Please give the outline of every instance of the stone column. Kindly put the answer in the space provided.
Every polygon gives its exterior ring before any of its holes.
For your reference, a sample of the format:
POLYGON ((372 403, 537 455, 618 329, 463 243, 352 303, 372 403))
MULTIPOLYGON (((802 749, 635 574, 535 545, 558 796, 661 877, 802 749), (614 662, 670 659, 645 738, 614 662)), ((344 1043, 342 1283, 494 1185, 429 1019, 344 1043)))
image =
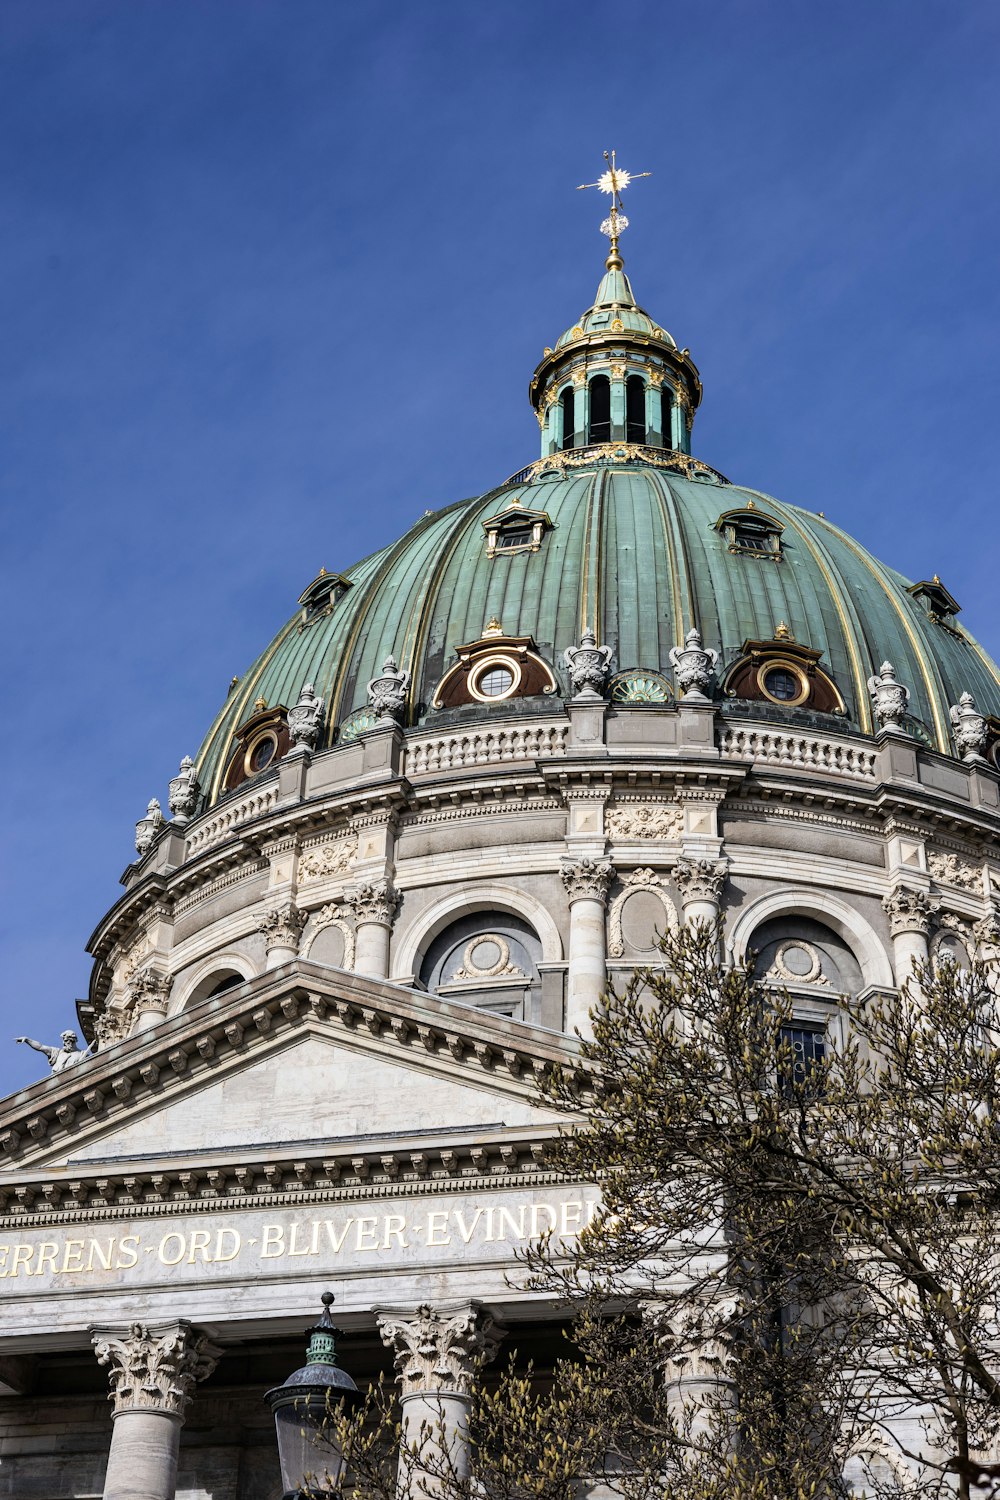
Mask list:
POLYGON ((626 379, 627 371, 624 363, 613 362, 610 367, 611 441, 616 442, 624 441, 626 435, 626 379))
POLYGON ((356 924, 356 941, 354 967, 356 973, 377 978, 388 978, 389 972, 390 936, 400 897, 388 880, 378 879, 359 883, 345 895, 345 902, 353 911, 356 924))
POLYGON ((131 986, 133 1005, 132 1033, 136 1033, 157 1025, 166 1016, 171 982, 167 977, 152 969, 145 969, 135 976, 131 986))
POLYGON ((591 1011, 596 1009, 607 986, 606 947, 606 908, 609 884, 614 874, 614 866, 605 858, 584 858, 563 862, 561 873, 568 894, 570 909, 569 955, 565 1029, 570 1032, 577 1028, 584 1037, 592 1034, 591 1011))
POLYGON ((258 928, 266 934, 266 969, 271 970, 281 966, 297 957, 300 937, 308 914, 299 910, 294 903, 289 901, 269 909, 259 920, 258 928))
POLYGON ((902 986, 911 976, 914 962, 927 962, 929 955, 928 937, 934 905, 928 895, 919 890, 900 885, 883 900, 883 907, 889 918, 894 954, 894 967, 897 986, 902 986))
POLYGON ((400 1392, 402 1430, 399 1469, 399 1493, 403 1500, 414 1500, 449 1488, 447 1480, 465 1480, 469 1472, 468 1421, 474 1379, 480 1367, 492 1358, 505 1332, 476 1302, 433 1308, 425 1304, 415 1309, 375 1308, 382 1341, 393 1350, 400 1392))
POLYGON ((706 1317, 700 1320, 691 1313, 671 1322, 661 1304, 645 1303, 640 1305, 644 1319, 650 1327, 665 1385, 678 1422, 689 1425, 691 1439, 695 1441, 706 1436, 714 1425, 721 1422, 727 1427, 729 1415, 735 1416, 735 1393, 730 1372, 730 1356, 723 1340, 713 1335, 718 1328, 727 1326, 737 1314, 736 1302, 726 1298, 722 1303, 706 1310, 706 1317))
POLYGON ((112 1439, 104 1487, 104 1500, 174 1500, 180 1429, 196 1383, 211 1374, 221 1353, 204 1335, 183 1320, 155 1325, 134 1324, 126 1329, 94 1328, 91 1334, 98 1362, 108 1368, 114 1409, 112 1439))

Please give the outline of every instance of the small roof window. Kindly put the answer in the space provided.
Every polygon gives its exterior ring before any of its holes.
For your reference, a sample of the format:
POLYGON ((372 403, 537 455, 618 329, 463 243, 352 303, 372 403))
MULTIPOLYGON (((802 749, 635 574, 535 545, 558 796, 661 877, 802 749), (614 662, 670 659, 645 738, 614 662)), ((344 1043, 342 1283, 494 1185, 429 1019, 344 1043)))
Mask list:
POLYGON ((714 524, 714 528, 725 537, 730 552, 780 561, 782 554, 781 536, 784 526, 771 516, 757 509, 751 500, 745 508, 724 512, 714 524))
POLYGON ((961 610, 961 606, 944 586, 936 573, 931 580, 924 580, 910 585, 907 590, 924 608, 931 619, 944 624, 950 624, 961 610))
POLYGON ((527 551, 538 551, 542 545, 545 533, 553 527, 547 512, 527 510, 515 495, 503 511, 482 522, 486 537, 487 554, 491 559, 501 553, 506 554, 527 551))
POLYGON ((334 573, 328 573, 325 568, 321 568, 320 572, 299 598, 298 602, 302 608, 302 623, 304 624, 331 610, 352 584, 350 579, 334 573))

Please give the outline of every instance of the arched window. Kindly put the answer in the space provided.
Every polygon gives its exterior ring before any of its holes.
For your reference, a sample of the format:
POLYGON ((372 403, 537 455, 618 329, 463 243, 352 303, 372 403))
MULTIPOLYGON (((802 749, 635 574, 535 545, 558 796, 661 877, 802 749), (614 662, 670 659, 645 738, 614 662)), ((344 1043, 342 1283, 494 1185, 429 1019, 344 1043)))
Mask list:
POLYGON ((645 401, 645 384, 641 376, 633 375, 628 378, 626 385, 626 439, 629 443, 644 444, 646 440, 645 401))
POLYGON ((600 375, 593 378, 589 385, 590 404, 588 441, 592 444, 611 442, 611 417, 610 382, 607 376, 600 375))
POLYGON ((671 391, 665 387, 661 387, 660 397, 661 409, 661 428, 664 448, 673 448, 672 427, 672 417, 673 401, 671 391))
POLYGON ((574 447, 575 421, 575 393, 573 387, 569 386, 563 390, 561 397, 562 415, 562 449, 568 449, 574 447))
POLYGON ((538 965, 542 952, 539 937, 523 919, 506 911, 482 911, 457 919, 431 942, 420 965, 419 980, 428 991, 520 1020, 532 1019, 532 998, 541 986, 538 965))

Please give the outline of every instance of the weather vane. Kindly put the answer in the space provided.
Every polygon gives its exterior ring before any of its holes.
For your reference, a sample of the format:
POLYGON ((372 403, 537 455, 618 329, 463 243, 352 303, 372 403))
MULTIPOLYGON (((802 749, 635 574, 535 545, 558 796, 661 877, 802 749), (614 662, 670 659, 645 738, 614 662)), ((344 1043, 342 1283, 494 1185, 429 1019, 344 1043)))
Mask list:
POLYGON ((594 183, 579 185, 578 190, 596 188, 612 197, 611 213, 601 222, 600 229, 611 241, 611 255, 609 259, 609 267, 612 259, 618 260, 618 242, 620 234, 628 227, 629 220, 622 210, 621 194, 634 179, 651 176, 649 172, 631 173, 616 167, 616 154, 614 150, 609 153, 605 150, 604 157, 609 169, 594 183))

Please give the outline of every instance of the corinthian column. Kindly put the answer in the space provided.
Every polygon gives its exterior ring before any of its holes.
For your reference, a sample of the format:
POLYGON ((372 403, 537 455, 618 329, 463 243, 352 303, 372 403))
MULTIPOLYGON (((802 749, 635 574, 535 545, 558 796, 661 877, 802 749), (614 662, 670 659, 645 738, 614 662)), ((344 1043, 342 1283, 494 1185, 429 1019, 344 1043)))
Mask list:
POLYGON ((728 861, 706 858, 680 858, 672 870, 673 879, 679 893, 685 922, 690 923, 697 921, 712 923, 719 917, 721 895, 728 868, 728 861))
POLYGON ((98 1362, 108 1368, 114 1409, 112 1439, 105 1480, 104 1500, 174 1500, 180 1429, 196 1383, 210 1375, 221 1352, 204 1335, 184 1321, 153 1325, 133 1324, 126 1329, 94 1328, 92 1338, 98 1362))
POLYGON ((361 882, 345 896, 346 903, 353 909, 356 925, 355 972, 377 978, 387 978, 389 973, 389 949, 392 926, 400 899, 399 894, 386 879, 361 882))
POLYGON ((605 915, 609 885, 614 873, 614 866, 604 858, 582 858, 562 863, 561 874, 568 894, 570 909, 569 955, 565 1028, 568 1032, 577 1028, 584 1037, 592 1034, 590 1012, 596 1008, 607 986, 605 915))
POLYGON ((492 1358, 505 1332, 477 1303, 472 1302, 435 1309, 423 1304, 414 1311, 386 1307, 374 1309, 383 1342, 393 1350, 400 1393, 402 1424, 398 1490, 403 1500, 413 1500, 448 1489, 448 1481, 463 1480, 468 1476, 468 1418, 474 1379, 480 1367, 492 1358))
POLYGON ((301 911, 290 901, 268 910, 261 918, 258 925, 265 935, 267 957, 265 966, 268 970, 277 968, 297 957, 300 935, 307 919, 307 913, 301 911))
POLYGON ((929 955, 928 939, 934 904, 924 892, 901 885, 884 898, 883 907, 889 918, 894 954, 894 966, 897 985, 902 986, 911 976, 915 962, 927 962, 929 955))

